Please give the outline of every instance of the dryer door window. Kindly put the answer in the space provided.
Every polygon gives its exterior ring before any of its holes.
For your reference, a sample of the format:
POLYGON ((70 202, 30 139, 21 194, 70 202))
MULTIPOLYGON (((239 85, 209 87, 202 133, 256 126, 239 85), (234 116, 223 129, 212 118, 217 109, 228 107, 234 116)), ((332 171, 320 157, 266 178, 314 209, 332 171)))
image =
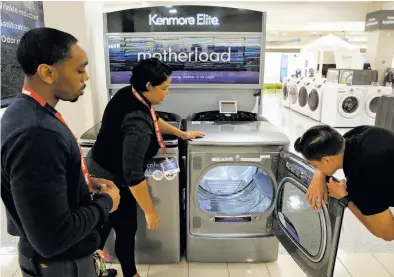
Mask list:
POLYGON ((199 184, 198 191, 198 203, 201 210, 208 214, 231 216, 237 216, 259 214, 264 212, 270 208, 272 203, 274 191, 274 182, 264 169, 255 166, 239 165, 221 165, 208 170, 204 175, 199 184))
POLYGON ((313 89, 310 93, 308 99, 308 105, 311 111, 315 111, 318 107, 319 103, 319 95, 316 89, 313 89))
POLYGON ((363 107, 360 105, 361 101, 360 98, 355 95, 351 94, 343 97, 339 102, 339 112, 343 117, 348 118, 352 118, 359 114, 360 110, 363 107))
POLYGON ((287 84, 283 86, 283 100, 286 100, 288 98, 289 94, 287 84))
POLYGON ((299 94, 299 98, 298 99, 300 107, 304 107, 307 103, 308 99, 308 94, 307 89, 306 87, 302 87, 300 90, 299 94))
POLYGON ((298 92, 298 89, 296 85, 293 85, 290 90, 290 99, 292 104, 296 104, 297 103, 298 95, 297 96, 298 92))
POLYGON ((286 151, 281 151, 277 179, 279 183, 274 214, 273 226, 274 232, 280 242, 309 277, 316 277, 323 276, 332 277, 334 270, 341 227, 344 210, 335 199, 330 199, 330 203, 327 207, 324 203, 320 212, 313 211, 306 198, 306 193, 314 172, 313 168, 306 161, 295 155, 286 151))
POLYGON ((376 117, 377 107, 378 109, 378 103, 381 96, 379 95, 369 98, 366 105, 366 112, 369 117, 374 118, 376 117))

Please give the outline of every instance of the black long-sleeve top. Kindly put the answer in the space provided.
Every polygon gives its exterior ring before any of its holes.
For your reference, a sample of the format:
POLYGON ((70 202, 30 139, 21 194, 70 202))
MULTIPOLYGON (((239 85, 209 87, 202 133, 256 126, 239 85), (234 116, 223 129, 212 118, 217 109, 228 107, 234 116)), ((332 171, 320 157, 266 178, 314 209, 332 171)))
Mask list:
MULTIPOLYGON (((101 128, 97 137, 95 144, 91 150, 93 159, 102 167, 107 170, 115 176, 115 184, 130 187, 138 184, 145 179, 144 175, 148 161, 157 154, 159 147, 157 140, 152 117, 149 108, 140 102, 133 94, 131 86, 126 86, 118 91, 109 102, 104 113, 101 128)), ((141 94, 143 98, 150 107, 150 102, 141 94)))
POLYGON ((101 227, 108 218, 108 214, 112 207, 112 200, 109 195, 103 194, 92 200, 91 196, 81 170, 81 156, 76 140, 70 130, 49 111, 42 107, 33 99, 25 95, 20 95, 7 109, 1 120, 1 196, 6 208, 8 233, 20 237, 19 250, 26 256, 44 262, 76 259, 90 255, 96 250, 100 243, 100 237, 97 229, 101 227))

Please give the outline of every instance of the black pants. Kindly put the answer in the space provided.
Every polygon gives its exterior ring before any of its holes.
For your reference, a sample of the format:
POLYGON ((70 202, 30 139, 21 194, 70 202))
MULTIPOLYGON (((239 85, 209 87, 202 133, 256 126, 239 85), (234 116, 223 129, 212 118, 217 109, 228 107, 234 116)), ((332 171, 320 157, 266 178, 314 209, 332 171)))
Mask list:
MULTIPOLYGON (((110 214, 109 219, 100 232, 101 238, 101 242, 100 249, 103 249, 112 228, 114 228, 116 234, 115 247, 115 253, 121 265, 124 277, 133 277, 137 272, 135 261, 135 237, 137 229, 137 204, 135 199, 128 187, 118 186, 121 198, 118 210, 110 214)), ((98 165, 88 153, 87 162, 90 173, 95 175, 98 178, 104 178, 110 180, 116 179, 109 173, 98 165)))
POLYGON ((33 261, 21 254, 19 254, 19 263, 23 277, 96 277, 98 276, 96 272, 94 263, 93 256, 88 256, 77 260, 56 262, 51 263, 43 265, 33 261))

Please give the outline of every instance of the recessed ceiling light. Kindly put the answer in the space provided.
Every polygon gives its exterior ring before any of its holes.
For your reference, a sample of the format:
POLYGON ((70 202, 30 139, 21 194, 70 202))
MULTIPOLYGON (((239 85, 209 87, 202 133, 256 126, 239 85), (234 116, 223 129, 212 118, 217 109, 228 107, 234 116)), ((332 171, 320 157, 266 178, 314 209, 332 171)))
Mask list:
POLYGON ((178 13, 177 12, 177 10, 175 9, 171 9, 170 8, 169 13, 174 14, 178 13))

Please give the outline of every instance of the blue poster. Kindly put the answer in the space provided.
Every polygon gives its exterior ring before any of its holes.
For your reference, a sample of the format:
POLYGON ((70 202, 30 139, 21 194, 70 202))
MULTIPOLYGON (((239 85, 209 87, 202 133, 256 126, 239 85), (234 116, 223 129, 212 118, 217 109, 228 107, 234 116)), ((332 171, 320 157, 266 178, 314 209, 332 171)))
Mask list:
POLYGON ((280 82, 283 83, 284 78, 287 77, 288 73, 288 54, 282 54, 281 59, 280 77, 280 82))
POLYGON ((1 17, 0 24, 1 30, 1 107, 8 105, 16 94, 21 91, 24 79, 24 75, 16 59, 16 52, 20 39, 26 31, 39 27, 44 26, 43 4, 42 1, 0 1, 1 17))

